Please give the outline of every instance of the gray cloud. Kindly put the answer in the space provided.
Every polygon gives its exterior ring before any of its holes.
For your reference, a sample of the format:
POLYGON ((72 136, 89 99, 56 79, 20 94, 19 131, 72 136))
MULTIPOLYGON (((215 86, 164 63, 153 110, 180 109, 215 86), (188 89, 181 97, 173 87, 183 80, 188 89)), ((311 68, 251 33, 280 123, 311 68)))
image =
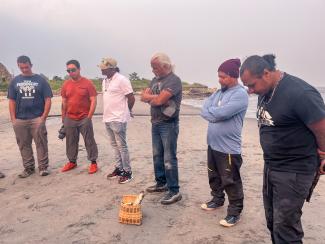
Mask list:
POLYGON ((0 61, 17 74, 18 70, 15 63, 16 57, 22 54, 30 55, 34 64, 34 71, 43 73, 51 77, 55 75, 65 76, 65 62, 72 57, 81 61, 83 75, 90 77, 101 76, 96 64, 105 56, 111 56, 116 58, 123 73, 127 74, 135 71, 144 77, 152 77, 149 61, 152 54, 157 51, 163 51, 169 54, 176 66, 176 73, 184 80, 192 82, 202 82, 213 86, 217 85, 216 70, 219 64, 226 59, 236 57, 243 58, 252 54, 276 53, 279 68, 302 78, 315 85, 324 85, 323 75, 325 32, 323 25, 325 21, 325 0, 275 0, 271 1, 261 0, 233 0, 223 1, 203 0, 199 1, 169 0, 127 0, 36 0, 23 1, 15 0, 2 0, 0 10, 0 29, 2 37, 0 41, 0 61))

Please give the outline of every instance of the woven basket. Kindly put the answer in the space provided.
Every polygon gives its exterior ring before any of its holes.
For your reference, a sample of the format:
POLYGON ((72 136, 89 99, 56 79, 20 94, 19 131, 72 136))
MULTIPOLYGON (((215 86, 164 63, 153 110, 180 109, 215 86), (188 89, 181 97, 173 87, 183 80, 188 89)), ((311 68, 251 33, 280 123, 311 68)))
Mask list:
POLYGON ((130 205, 130 203, 132 203, 136 200, 137 196, 138 195, 124 195, 121 202, 120 206, 119 215, 119 222, 124 224, 128 224, 141 225, 142 221, 142 215, 141 206, 140 204, 134 205, 130 205))

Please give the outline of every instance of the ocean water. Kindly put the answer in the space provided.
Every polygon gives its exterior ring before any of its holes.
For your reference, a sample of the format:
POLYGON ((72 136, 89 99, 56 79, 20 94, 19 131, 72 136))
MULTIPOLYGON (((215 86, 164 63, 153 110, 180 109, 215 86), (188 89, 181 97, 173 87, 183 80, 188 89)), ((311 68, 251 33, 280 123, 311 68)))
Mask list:
MULTIPOLYGON (((258 97, 259 96, 251 94, 253 95, 249 95, 249 104, 248 109, 246 113, 246 118, 256 118, 256 109, 257 105, 258 97)), ((182 104, 187 105, 194 106, 192 107, 200 108, 203 106, 204 102, 205 99, 183 99, 182 104)), ((320 93, 324 101, 325 101, 325 87, 317 87, 317 89, 320 93)))

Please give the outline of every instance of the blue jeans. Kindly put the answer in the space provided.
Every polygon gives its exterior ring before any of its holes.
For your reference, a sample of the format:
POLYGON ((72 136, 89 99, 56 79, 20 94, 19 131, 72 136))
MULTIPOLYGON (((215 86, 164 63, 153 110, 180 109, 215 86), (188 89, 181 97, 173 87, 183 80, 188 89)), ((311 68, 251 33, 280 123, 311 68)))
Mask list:
POLYGON ((105 124, 108 135, 109 135, 114 152, 115 163, 115 167, 118 168, 127 172, 131 172, 131 167, 130 165, 128 148, 126 140, 126 129, 127 123, 117 122, 106 122, 105 124))
POLYGON ((173 122, 160 122, 152 124, 152 139, 153 157, 155 178, 157 185, 161 186, 167 183, 169 191, 177 193, 179 190, 178 177, 178 171, 177 148, 177 141, 179 130, 179 124, 178 120, 173 122))

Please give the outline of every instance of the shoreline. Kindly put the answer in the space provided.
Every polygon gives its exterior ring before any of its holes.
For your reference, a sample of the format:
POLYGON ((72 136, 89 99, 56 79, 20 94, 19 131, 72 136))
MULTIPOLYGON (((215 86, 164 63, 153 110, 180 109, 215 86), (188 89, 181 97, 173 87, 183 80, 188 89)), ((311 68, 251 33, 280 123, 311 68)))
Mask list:
MULTIPOLYGON (((135 105, 133 109, 134 116, 150 116, 150 110, 149 105, 145 104, 140 101, 140 95, 135 95, 136 100, 135 105)), ((0 96, 0 123, 10 123, 9 109, 7 97, 3 96, 0 96)), ((186 102, 181 104, 180 117, 187 116, 199 116, 200 118, 200 113, 201 109, 193 104, 187 104, 186 102)), ((61 117, 61 96, 53 96, 52 100, 52 104, 50 112, 48 118, 52 118, 61 117)), ((94 116, 102 116, 102 95, 98 93, 97 105, 94 116)), ((245 117, 245 120, 256 120, 255 118, 251 118, 245 117)), ((195 99, 196 100, 204 100, 205 98, 195 99)))

